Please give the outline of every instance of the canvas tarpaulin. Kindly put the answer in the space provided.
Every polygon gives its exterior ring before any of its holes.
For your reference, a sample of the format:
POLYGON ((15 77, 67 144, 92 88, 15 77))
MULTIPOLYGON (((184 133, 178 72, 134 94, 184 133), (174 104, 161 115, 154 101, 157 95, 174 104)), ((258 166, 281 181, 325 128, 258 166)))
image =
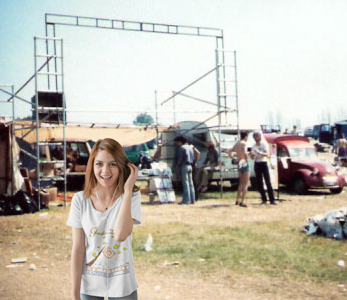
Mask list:
MULTIPOLYGON (((123 147, 141 144, 155 139, 157 135, 156 128, 148 126, 147 129, 145 126, 137 127, 124 126, 114 127, 93 127, 73 125, 67 125, 65 128, 65 139, 68 141, 74 141, 89 140, 96 141, 105 138, 112 138, 119 142, 123 147)), ((39 130, 39 137, 40 141, 63 141, 63 131, 61 126, 55 126, 53 127, 41 127, 39 130)), ((29 134, 25 135, 31 129, 24 129, 22 130, 16 130, 16 136, 20 138, 24 136, 25 141, 31 144, 36 142, 36 130, 32 130, 29 134)), ((22 127, 28 127, 30 123, 26 124, 22 123, 22 127)), ((17 125, 17 129, 19 129, 21 125, 17 125)), ((160 127, 158 131, 161 131, 160 127)))
POLYGON ((20 172, 19 167, 19 148, 17 142, 12 140, 12 123, 4 124, 6 123, 1 123, 0 126, 0 194, 6 194, 8 195, 15 194, 21 189, 25 190, 25 185, 24 180, 20 172), (12 183, 13 185, 13 192, 12 189, 12 183))

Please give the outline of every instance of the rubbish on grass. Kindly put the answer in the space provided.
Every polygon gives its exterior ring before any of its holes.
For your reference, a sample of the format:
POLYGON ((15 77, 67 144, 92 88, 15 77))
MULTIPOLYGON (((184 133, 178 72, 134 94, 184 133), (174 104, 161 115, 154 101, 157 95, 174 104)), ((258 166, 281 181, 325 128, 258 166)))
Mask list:
POLYGON ((141 250, 144 250, 148 252, 153 250, 152 249, 153 240, 152 236, 149 232, 148 236, 147 241, 145 245, 141 247, 141 250))
POLYGON ((176 262, 170 262, 172 263, 166 262, 164 262, 163 265, 167 267, 167 266, 178 265, 181 263, 178 261, 174 261, 176 262))
POLYGON ((324 214, 317 215, 312 218, 308 218, 309 224, 304 227, 305 231, 307 235, 312 235, 314 234, 321 235, 339 240, 346 239, 347 237, 347 207, 343 207, 338 209, 332 210, 324 214))
POLYGON ((345 267, 345 262, 343 260, 339 260, 337 264, 338 266, 342 268, 345 267))
POLYGON ((155 292, 159 292, 161 289, 159 285, 158 285, 154 287, 155 292))
POLYGON ((23 267, 23 265, 13 264, 9 265, 7 265, 6 268, 12 268, 23 267))
POLYGON ((27 257, 22 257, 20 258, 13 258, 11 261, 11 263, 22 263, 27 262, 27 257))

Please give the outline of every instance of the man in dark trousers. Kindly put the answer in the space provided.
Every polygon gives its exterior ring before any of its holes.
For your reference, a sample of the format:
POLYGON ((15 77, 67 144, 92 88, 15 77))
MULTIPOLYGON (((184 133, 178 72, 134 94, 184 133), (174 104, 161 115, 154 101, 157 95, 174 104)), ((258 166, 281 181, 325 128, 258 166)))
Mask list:
POLYGON ((174 140, 178 148, 177 152, 176 163, 177 167, 178 177, 181 178, 183 189, 183 194, 182 201, 177 204, 195 204, 195 192, 193 180, 193 165, 195 160, 195 156, 194 151, 192 146, 187 144, 187 140, 183 135, 177 136, 174 140))
POLYGON ((266 204, 267 199, 263 184, 263 177, 267 187, 267 191, 271 205, 276 205, 273 191, 271 183, 269 171, 268 167, 269 149, 268 144, 261 139, 261 132, 254 132, 253 137, 256 142, 252 148, 251 154, 250 154, 253 159, 254 157, 254 168, 256 176, 257 186, 259 193, 261 194, 262 202, 261 204, 266 204))

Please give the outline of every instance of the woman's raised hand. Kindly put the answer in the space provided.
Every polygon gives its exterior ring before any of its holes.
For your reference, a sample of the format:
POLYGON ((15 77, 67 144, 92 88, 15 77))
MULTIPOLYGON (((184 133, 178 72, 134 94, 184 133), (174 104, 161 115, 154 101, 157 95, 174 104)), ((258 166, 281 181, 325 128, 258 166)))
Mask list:
POLYGON ((132 191, 134 185, 137 179, 138 175, 138 169, 134 164, 130 163, 129 163, 126 165, 130 168, 131 172, 127 180, 124 185, 124 190, 127 190, 132 191))

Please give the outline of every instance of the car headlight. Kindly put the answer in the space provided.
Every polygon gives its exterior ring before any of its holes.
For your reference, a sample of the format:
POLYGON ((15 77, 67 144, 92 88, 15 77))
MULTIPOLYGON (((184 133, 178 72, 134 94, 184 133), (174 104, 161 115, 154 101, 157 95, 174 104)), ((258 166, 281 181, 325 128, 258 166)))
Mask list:
POLYGON ((317 176, 319 174, 319 170, 316 168, 315 167, 312 171, 312 175, 317 176))
POLYGON ((337 176, 331 175, 327 175, 323 177, 323 181, 324 185, 333 185, 337 184, 337 176))

